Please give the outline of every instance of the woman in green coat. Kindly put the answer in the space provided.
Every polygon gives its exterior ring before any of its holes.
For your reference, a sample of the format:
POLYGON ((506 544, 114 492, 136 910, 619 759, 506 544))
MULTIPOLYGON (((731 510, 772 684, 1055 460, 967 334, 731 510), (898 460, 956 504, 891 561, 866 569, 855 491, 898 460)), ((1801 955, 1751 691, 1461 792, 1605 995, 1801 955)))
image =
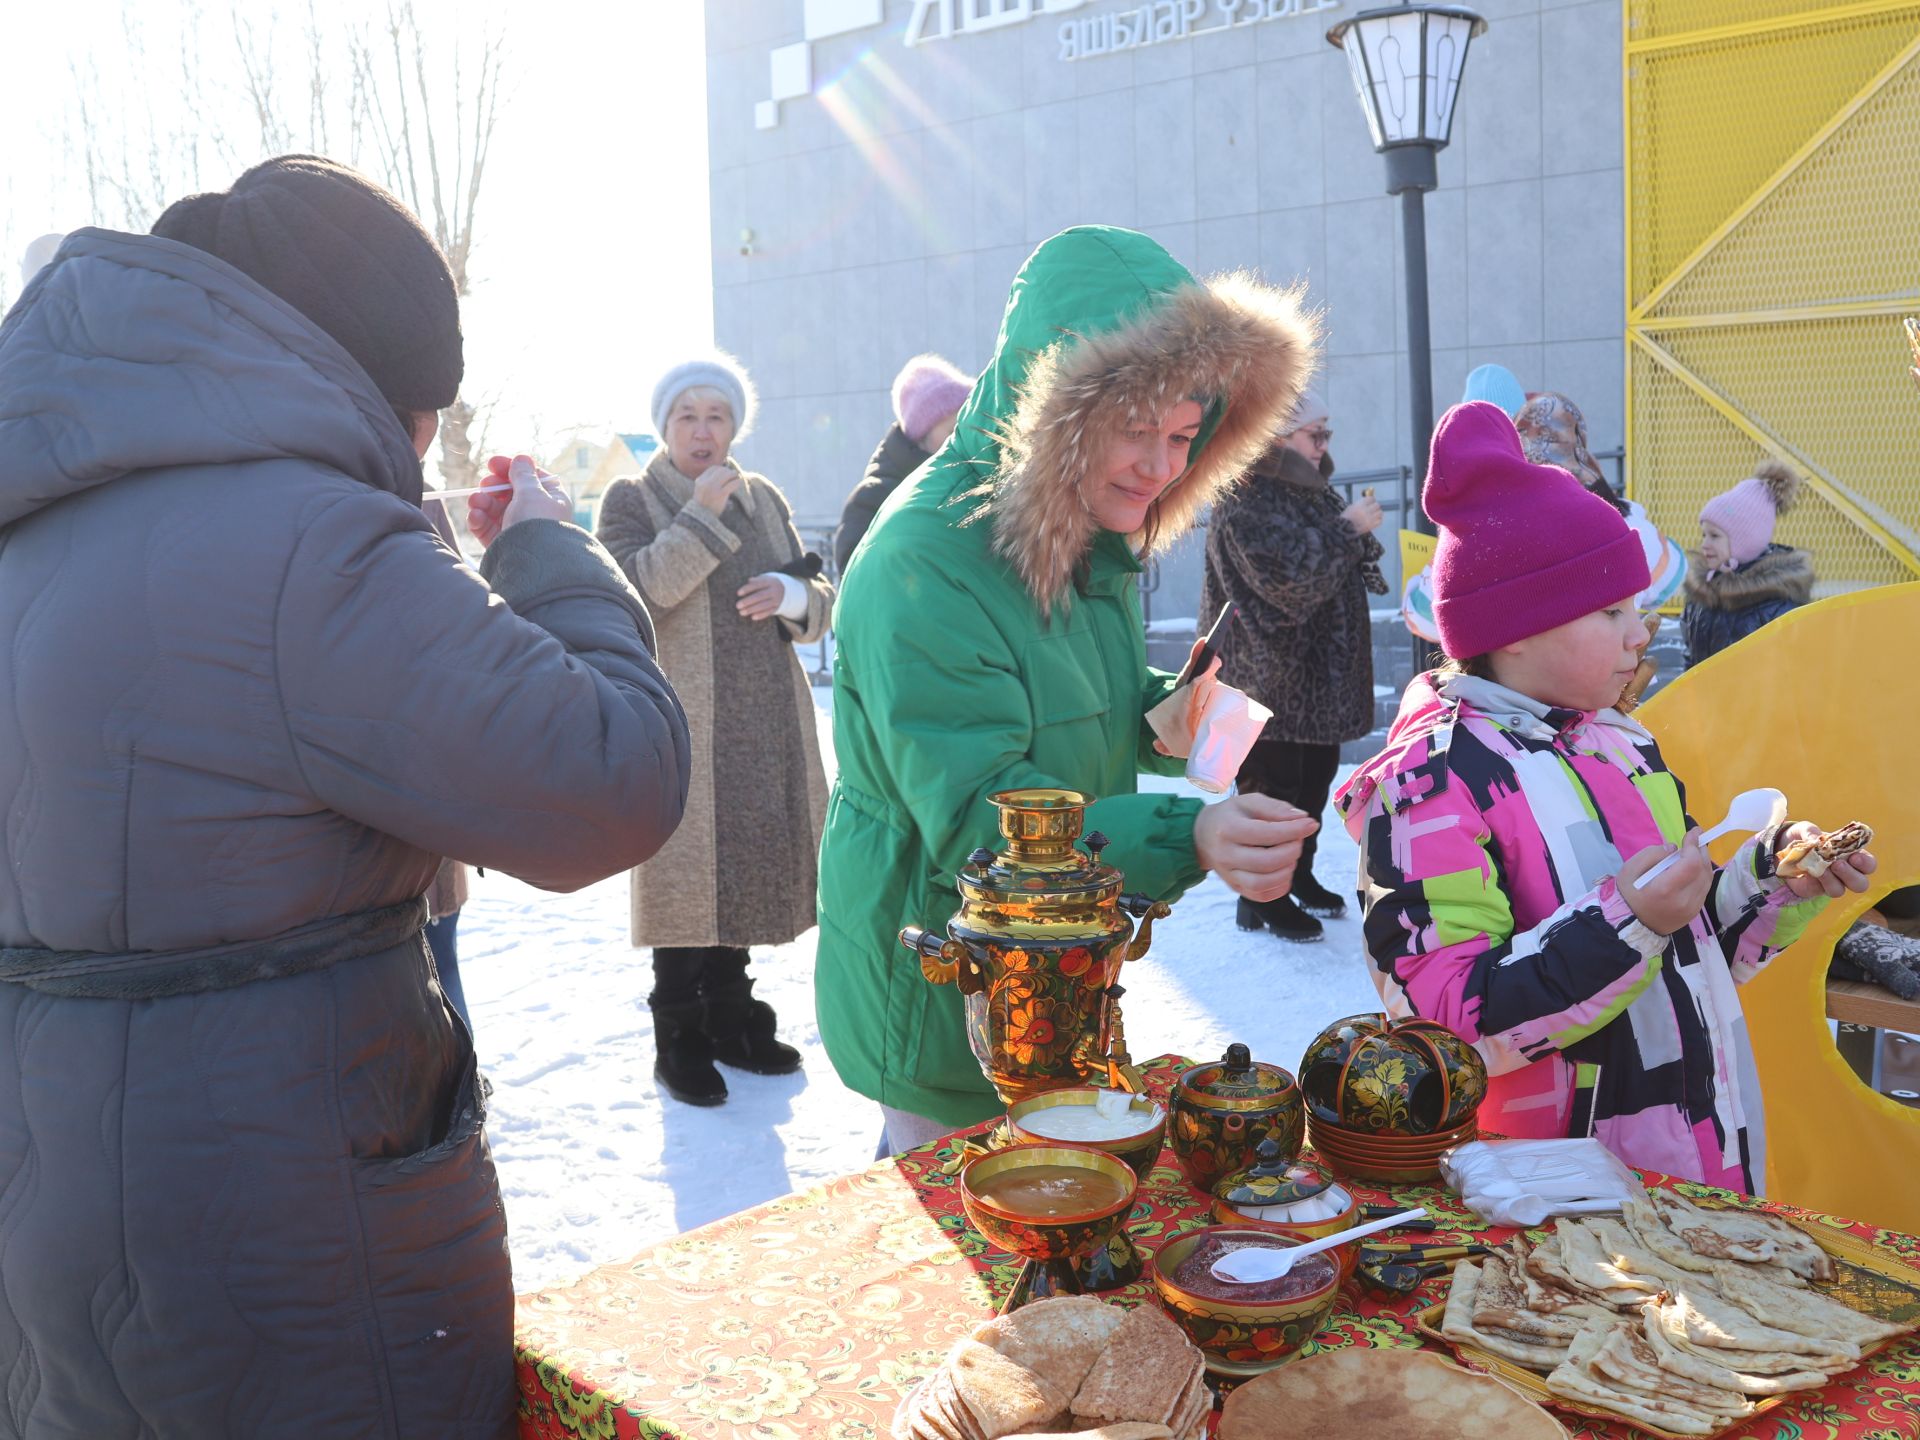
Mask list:
POLYGON ((1318 328, 1294 294, 1236 274, 1200 283, 1152 239, 1127 230, 1081 226, 1042 243, 1015 278, 993 358, 974 387, 951 438, 884 506, 845 576, 836 615, 834 740, 838 766, 820 857, 817 1004, 821 1037, 843 1081, 883 1105, 890 1151, 992 1115, 999 1104, 965 1041, 959 991, 929 984, 896 936, 903 925, 942 928, 960 903, 952 873, 972 850, 998 840, 989 794, 1013 786, 1066 786, 1098 795, 1086 822, 1113 839, 1103 858, 1125 872, 1129 889, 1171 901, 1213 869, 1238 893, 1262 902, 1285 893, 1311 819, 1266 796, 1239 796, 1205 808, 1196 797, 1136 793, 1139 773, 1180 773, 1183 763, 1154 753, 1144 715, 1171 692, 1173 677, 1147 668, 1137 586, 1143 556, 1177 539, 1265 446, 1315 366, 1318 328))

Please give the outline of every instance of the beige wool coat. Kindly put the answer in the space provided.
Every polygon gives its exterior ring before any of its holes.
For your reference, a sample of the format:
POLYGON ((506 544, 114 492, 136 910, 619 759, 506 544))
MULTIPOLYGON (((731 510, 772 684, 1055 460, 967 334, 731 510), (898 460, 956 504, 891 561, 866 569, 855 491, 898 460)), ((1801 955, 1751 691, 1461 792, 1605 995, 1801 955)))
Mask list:
POLYGON ((823 578, 807 579, 808 609, 804 622, 744 620, 736 610, 736 591, 751 578, 801 560, 804 552, 783 492, 763 476, 743 471, 745 483, 718 516, 692 500, 694 481, 677 470, 662 449, 640 476, 616 479, 602 498, 597 534, 645 600, 657 629, 658 659, 686 709, 692 748, 692 779, 683 823, 654 859, 631 873, 631 939, 636 947, 783 944, 815 925, 817 858, 827 792, 809 684, 794 647, 821 638, 830 620, 835 591, 823 578))

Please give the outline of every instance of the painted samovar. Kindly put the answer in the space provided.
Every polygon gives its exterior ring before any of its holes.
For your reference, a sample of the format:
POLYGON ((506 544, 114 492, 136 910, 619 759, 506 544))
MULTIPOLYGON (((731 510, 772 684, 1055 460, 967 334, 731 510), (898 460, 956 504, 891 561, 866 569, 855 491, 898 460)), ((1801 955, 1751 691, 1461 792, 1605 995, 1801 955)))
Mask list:
POLYGON ((976 849, 955 877, 963 901, 943 935, 913 926, 900 931, 901 943, 918 954, 924 977, 937 984, 956 984, 963 994, 969 1045, 1002 1100, 1010 1105, 1046 1090, 1092 1083, 1138 1091, 1142 1084, 1126 1050, 1117 983, 1124 961, 1141 957, 1150 947, 1152 921, 1171 913, 1168 904, 1122 891, 1122 873, 1099 860, 1108 838, 1094 831, 1077 847, 1090 794, 1056 787, 1001 791, 988 798, 998 809, 1005 850, 976 849))

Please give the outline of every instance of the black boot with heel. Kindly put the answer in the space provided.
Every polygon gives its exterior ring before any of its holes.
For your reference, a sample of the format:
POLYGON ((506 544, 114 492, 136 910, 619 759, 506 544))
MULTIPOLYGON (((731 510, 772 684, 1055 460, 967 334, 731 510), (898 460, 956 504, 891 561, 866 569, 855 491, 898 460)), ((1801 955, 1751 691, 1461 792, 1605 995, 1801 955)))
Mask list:
POLYGON ((1241 898, 1238 903, 1236 922, 1240 929, 1250 931, 1267 930, 1283 940, 1300 944, 1321 942, 1324 937, 1324 929, 1320 921, 1307 912, 1289 895, 1274 901, 1256 902, 1241 898))
POLYGON ((1346 901, 1338 894, 1321 885, 1303 865, 1296 872, 1291 892, 1292 897, 1307 914, 1323 919, 1342 919, 1348 911, 1346 901))

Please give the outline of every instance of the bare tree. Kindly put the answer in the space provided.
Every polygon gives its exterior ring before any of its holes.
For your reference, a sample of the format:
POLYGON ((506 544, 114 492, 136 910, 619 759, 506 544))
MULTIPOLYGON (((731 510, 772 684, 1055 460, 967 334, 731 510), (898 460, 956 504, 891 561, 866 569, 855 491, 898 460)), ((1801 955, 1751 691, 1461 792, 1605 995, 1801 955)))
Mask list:
POLYGON ((207 28, 197 0, 181 0, 176 75, 166 75, 164 52, 150 42, 147 8, 122 0, 120 19, 123 47, 89 45, 68 59, 75 111, 64 138, 70 168, 80 176, 91 222, 144 231, 169 202, 205 187, 204 172, 213 163, 230 176, 235 152, 224 127, 222 98, 210 88, 202 47, 207 28), (170 124, 161 124, 152 96, 161 90, 189 98, 170 124), (102 72, 101 57, 120 62, 116 72, 102 72))
MULTIPOLYGON (((239 66, 210 66, 200 46, 220 28, 208 25, 198 0, 180 0, 177 93, 189 95, 187 126, 159 124, 149 97, 168 77, 159 77, 142 6, 123 0, 126 75, 102 75, 98 55, 113 52, 91 47, 70 61, 74 98, 66 145, 94 221, 143 231, 172 199, 205 188, 202 173, 216 164, 223 183, 254 160, 300 148, 337 156, 379 178, 422 220, 447 258, 459 296, 469 297, 482 189, 499 112, 506 45, 498 26, 475 31, 469 18, 444 33, 422 27, 411 0, 388 0, 384 20, 358 26, 325 20, 316 0, 306 0, 296 56, 280 32, 278 10, 228 1, 227 28, 239 66), (217 88, 216 75, 234 76, 227 89, 217 88)), ((448 489, 476 484, 479 406, 465 393, 440 413, 440 470, 448 489)))
MULTIPOLYGON (((457 36, 450 49, 451 84, 441 91, 429 79, 430 46, 422 33, 411 0, 390 4, 382 31, 360 33, 352 42, 355 93, 364 97, 368 133, 382 178, 428 226, 447 259, 460 297, 468 297, 482 183, 498 116, 505 47, 498 31, 484 32, 478 43, 477 69, 470 91, 463 48, 457 36)), ((474 425, 478 410, 463 394, 440 413, 440 471, 447 489, 477 484, 474 425)))

